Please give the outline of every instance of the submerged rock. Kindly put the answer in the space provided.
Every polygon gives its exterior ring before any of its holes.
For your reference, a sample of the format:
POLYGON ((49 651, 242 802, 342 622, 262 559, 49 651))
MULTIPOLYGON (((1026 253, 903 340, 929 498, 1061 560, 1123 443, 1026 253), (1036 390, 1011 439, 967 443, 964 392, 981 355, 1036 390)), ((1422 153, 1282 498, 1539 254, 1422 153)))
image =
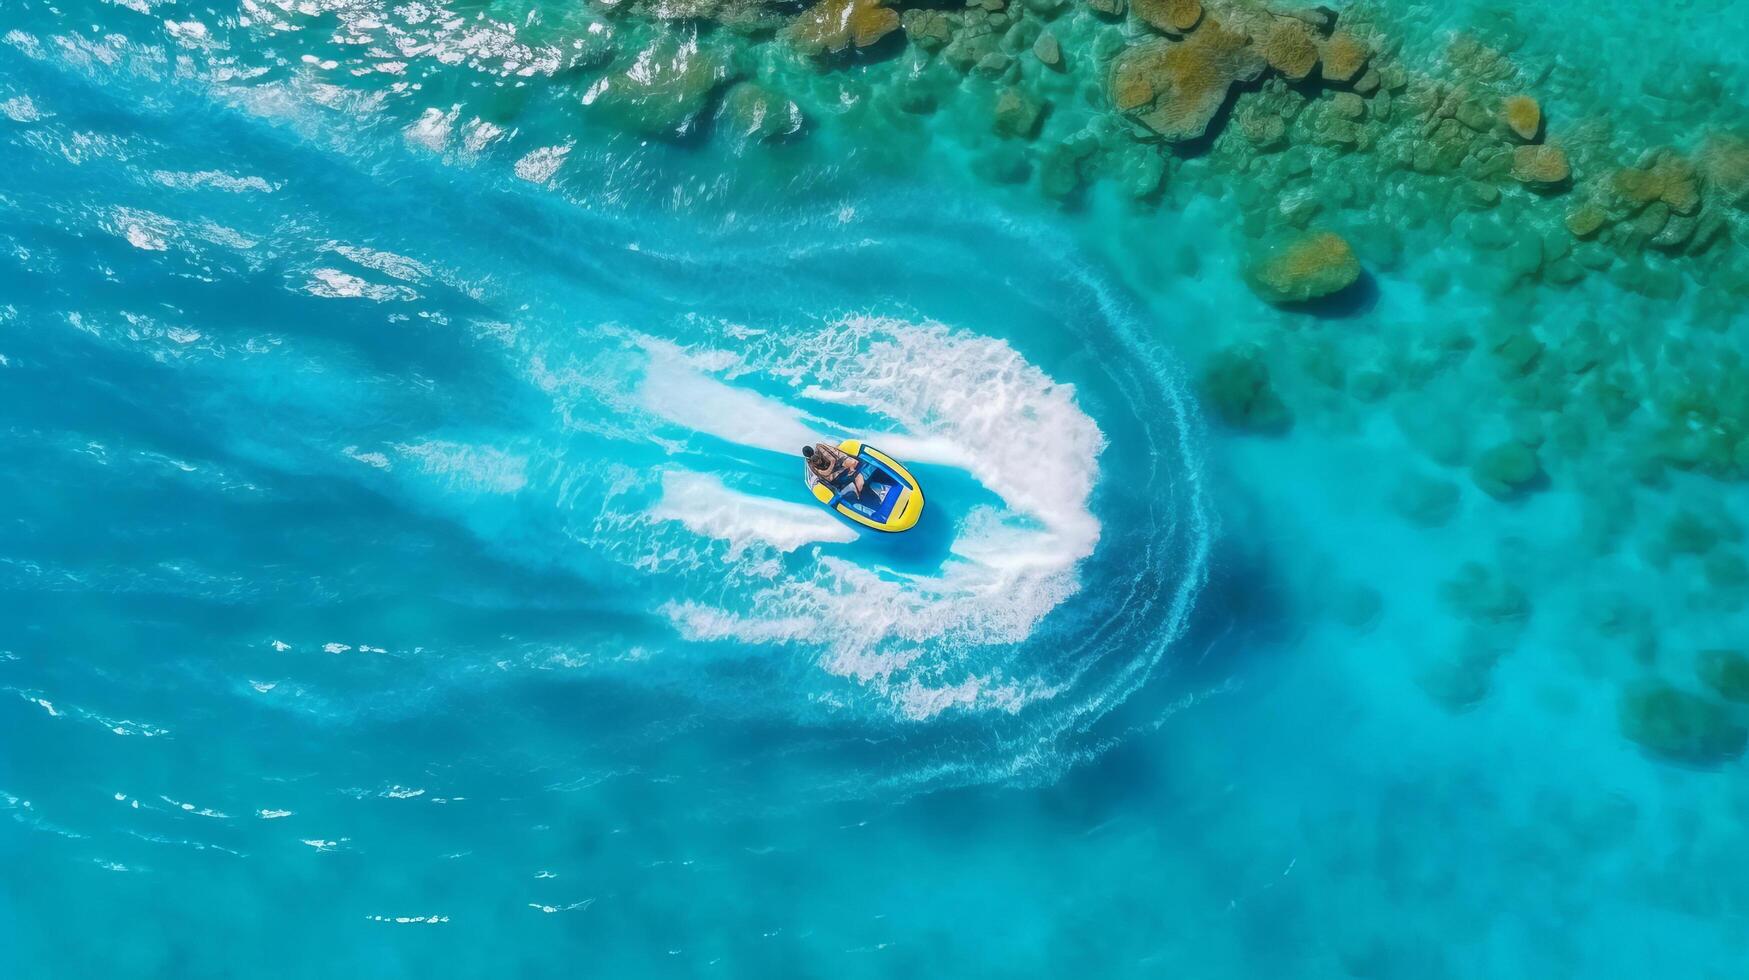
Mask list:
POLYGON ((1336 92, 1331 99, 1331 107, 1336 114, 1346 119, 1356 121, 1361 120, 1365 115, 1365 100, 1360 96, 1352 92, 1336 92))
POLYGON ((1465 637, 1456 650, 1427 664, 1417 673, 1416 680, 1425 692, 1437 703, 1452 713, 1467 711, 1485 699, 1492 686, 1492 673, 1504 651, 1496 639, 1475 631, 1465 637))
POLYGON ((1459 487, 1449 480, 1410 472, 1404 476, 1390 494, 1389 503, 1396 512, 1411 522, 1423 527, 1435 527, 1447 523, 1456 512, 1460 498, 1459 487))
POLYGON ((1330 607, 1340 622, 1354 630, 1366 630, 1376 623, 1383 609, 1383 596, 1377 589, 1364 585, 1352 585, 1337 590, 1330 603, 1330 607))
POLYGON ((1508 98, 1502 103, 1501 116, 1507 128, 1520 139, 1526 142, 1534 142, 1540 134, 1542 127, 1542 114, 1540 104, 1533 98, 1527 95, 1517 95, 1508 98))
POLYGON ((1535 449, 1521 442, 1514 440, 1499 445, 1480 454, 1472 467, 1472 478, 1478 487, 1497 499, 1509 499, 1523 492, 1539 479, 1542 472, 1535 449))
POLYGON ((619 117, 631 129, 652 136, 672 138, 691 133, 697 120, 710 106, 717 91, 735 75, 726 59, 692 41, 661 38, 640 54, 633 68, 603 80, 584 101, 619 117))
POLYGON ((1721 592, 1728 592, 1742 589, 1749 585, 1749 563, 1739 554, 1733 551, 1718 550, 1708 555, 1703 562, 1703 573, 1709 586, 1721 592))
POLYGON ((1520 182, 1538 189, 1549 189, 1561 187, 1570 179, 1571 171, 1566 154, 1558 145, 1521 145, 1514 150, 1512 161, 1511 176, 1520 182))
POLYGON ((1030 138, 1036 131, 1045 106, 1041 101, 1019 88, 1011 87, 1004 90, 999 96, 994 109, 994 130, 1000 135, 1019 138, 1030 138))
POLYGON ((1247 272, 1247 282, 1255 293, 1268 302, 1276 304, 1300 303, 1332 295, 1354 284, 1362 273, 1360 264, 1348 242, 1335 232, 1317 231, 1278 239, 1266 247, 1254 258, 1247 272))
POLYGON ((1710 137, 1702 149, 1699 157, 1701 170, 1709 188, 1722 202, 1737 208, 1749 208, 1749 138, 1721 134, 1710 137))
POLYGON ((1564 224, 1574 237, 1584 239, 1595 235, 1608 221, 1608 215, 1603 208, 1592 202, 1585 202, 1567 214, 1564 224))
POLYGON ((1732 720, 1722 706, 1658 681, 1624 693, 1618 707, 1618 720, 1622 734, 1655 755, 1671 761, 1698 766, 1714 765, 1735 759, 1742 754, 1749 732, 1732 720))
POLYGON ((1201 387, 1205 398, 1224 422, 1235 427, 1265 432, 1279 432, 1291 426, 1291 415, 1272 387, 1267 367, 1256 349, 1248 346, 1234 346, 1218 352, 1210 358, 1203 375, 1201 387))
POLYGON ((936 51, 950 43, 959 24, 957 16, 948 12, 925 8, 906 9, 901 16, 901 25, 909 39, 925 51, 936 51))
POLYGON ((1644 208, 1662 205, 1679 214, 1692 214, 1699 206, 1700 194, 1696 171, 1692 164, 1669 151, 1656 151, 1643 160, 1641 166, 1620 169, 1611 178, 1610 187, 1631 208, 1644 208))
POLYGON ((1110 89, 1115 106, 1167 140, 1182 141, 1200 138, 1222 106, 1233 83, 1255 80, 1265 69, 1264 61, 1245 35, 1228 30, 1211 18, 1186 40, 1179 42, 1157 40, 1126 48, 1113 65, 1110 89))
POLYGON ((1056 37, 1049 30, 1040 34, 1032 46, 1032 51, 1036 58, 1044 65, 1055 68, 1059 66, 1062 62, 1060 45, 1056 37))
POLYGON ((883 0, 821 0, 792 21, 788 32, 791 42, 802 53, 815 56, 869 47, 900 27, 901 18, 898 12, 882 5, 883 0))
POLYGON ((726 93, 718 112, 718 124, 742 141, 773 141, 794 135, 802 129, 804 118, 799 106, 793 101, 778 96, 756 83, 748 81, 736 84, 726 93))
POLYGON ((1703 683, 1726 700, 1742 703, 1749 703, 1749 657, 1736 650, 1714 649, 1701 652, 1697 664, 1697 671, 1703 683))
POLYGON ((1278 149, 1286 144, 1287 123, 1281 116, 1255 108, 1243 108, 1237 114, 1235 120, 1238 133, 1259 150, 1266 151, 1278 149))
POLYGON ((1530 603, 1524 591, 1478 562, 1466 562, 1458 571, 1457 575, 1441 585, 1441 596, 1457 613, 1479 625, 1508 625, 1522 622, 1530 615, 1530 603))

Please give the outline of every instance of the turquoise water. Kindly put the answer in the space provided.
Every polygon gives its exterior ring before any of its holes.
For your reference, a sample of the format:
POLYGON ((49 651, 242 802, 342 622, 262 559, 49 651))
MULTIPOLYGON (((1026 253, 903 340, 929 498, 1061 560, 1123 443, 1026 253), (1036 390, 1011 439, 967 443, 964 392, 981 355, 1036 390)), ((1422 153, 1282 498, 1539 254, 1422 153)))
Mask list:
MULTIPOLYGON (((1451 338, 1509 319, 1536 329, 1548 364, 1598 330, 1653 412, 1659 379, 1737 363, 1748 328, 1741 301, 1696 272, 1676 300, 1606 280, 1505 292, 1474 224, 1412 226, 1390 262, 1373 258, 1362 301, 1315 315, 1269 309, 1246 288, 1232 193, 1206 194, 1193 157, 1154 208, 1094 183, 1066 207, 1001 180, 953 107, 923 122, 834 85, 859 75, 764 64, 807 105, 806 137, 762 146, 725 137, 661 139, 590 72, 738 40, 538 4, 263 3, 222 10, 181 3, 23 0, 0 30, 0 843, 0 973, 10 976, 1166 976, 1423 977, 1737 975, 1749 954, 1749 842, 1741 761, 1646 751, 1617 715, 1634 686, 1658 679, 1695 692, 1701 651, 1743 644, 1744 587, 1723 574, 1749 510, 1730 478, 1647 464, 1638 435, 1605 436, 1587 401, 1539 406, 1499 364, 1451 338), (930 494, 923 525, 901 538, 862 534, 808 503, 794 452, 804 441, 857 433, 910 463, 930 494), (1267 350, 1294 424, 1270 435, 1229 428, 1198 394, 1207 358, 1237 342, 1267 350), (1542 448, 1543 482, 1502 504, 1468 476, 1476 452, 1510 436, 1542 448)), ((1680 23, 1646 41, 1631 7, 1590 24, 1571 71, 1640 49, 1611 91, 1657 142, 1656 66, 1681 57, 1680 23)), ((1741 105, 1740 68, 1708 62, 1720 106, 1741 105)), ((1574 113, 1584 87, 1558 74, 1547 104, 1574 113)), ((1433 47, 1448 24, 1424 23, 1404 48, 1433 47)), ((1548 13, 1520 16, 1534 53, 1548 13)))

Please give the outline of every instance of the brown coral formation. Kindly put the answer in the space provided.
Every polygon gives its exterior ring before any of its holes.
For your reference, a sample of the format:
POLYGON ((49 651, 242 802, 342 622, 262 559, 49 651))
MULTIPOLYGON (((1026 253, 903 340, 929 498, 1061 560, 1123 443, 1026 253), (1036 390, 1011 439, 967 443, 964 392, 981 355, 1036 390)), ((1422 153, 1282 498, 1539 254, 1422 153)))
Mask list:
POLYGON ((1527 95, 1516 95, 1506 99, 1502 104, 1501 117, 1506 126, 1516 137, 1525 142, 1534 142, 1540 134, 1543 122, 1540 104, 1533 98, 1527 95))
POLYGON ((901 19, 898 12, 882 5, 882 0, 821 0, 798 17, 791 25, 788 32, 792 44, 804 54, 817 55, 837 53, 853 48, 867 48, 899 28, 901 19))
POLYGON ((1608 215, 1601 207, 1594 203, 1588 202, 1569 212, 1565 219, 1565 226, 1574 237, 1581 238, 1588 238, 1596 234, 1608 221, 1608 215))
POLYGON ((1334 82, 1348 82, 1357 78, 1370 58, 1370 52, 1365 44, 1353 35, 1344 31, 1337 31, 1322 43, 1321 58, 1323 66, 1322 74, 1325 79, 1334 82))
POLYGON ((1351 246, 1343 237, 1332 232, 1321 231, 1280 239, 1259 255, 1248 271, 1247 279, 1254 292, 1267 301, 1278 304, 1306 302, 1339 292, 1358 280, 1362 270, 1351 246))
POLYGON ((1137 17, 1156 29, 1170 34, 1179 35, 1187 33, 1195 28, 1202 18, 1204 11, 1200 0, 1133 0, 1131 8, 1137 17))
POLYGON ((1613 175, 1610 186, 1624 202, 1637 209, 1661 202, 1678 214, 1690 215, 1699 207, 1700 195, 1696 172, 1692 164, 1669 151, 1655 151, 1637 167, 1624 168, 1613 175))
POLYGON ((1571 176, 1570 164, 1564 150, 1557 145, 1524 145, 1516 148, 1513 153, 1511 171, 1513 178, 1529 186, 1544 189, 1556 188, 1564 184, 1571 176))
POLYGON ((1700 154, 1699 163, 1708 188, 1726 203, 1737 208, 1749 208, 1749 138, 1734 135, 1716 134, 1708 139, 1700 154))
POLYGON ((1223 104, 1233 83, 1256 80, 1266 65, 1246 35, 1229 30, 1211 18, 1183 42, 1153 41, 1125 49, 1112 67, 1111 94, 1116 107, 1170 142, 1200 138, 1223 104))
POLYGON ((1296 81, 1305 79, 1318 64, 1320 53, 1317 43, 1309 27, 1301 20, 1289 18, 1277 18, 1267 27, 1259 46, 1264 58, 1271 67, 1288 79, 1296 81))

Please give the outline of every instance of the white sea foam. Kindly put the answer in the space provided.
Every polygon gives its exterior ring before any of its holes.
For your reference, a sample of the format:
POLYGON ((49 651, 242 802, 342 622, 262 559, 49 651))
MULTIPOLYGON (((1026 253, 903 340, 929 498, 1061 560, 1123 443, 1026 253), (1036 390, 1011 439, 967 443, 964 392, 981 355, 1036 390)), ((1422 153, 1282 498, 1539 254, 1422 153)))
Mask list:
POLYGON ((234 193, 252 192, 273 193, 277 187, 258 176, 238 176, 216 170, 189 172, 158 170, 152 172, 152 179, 165 186, 177 189, 192 189, 208 187, 234 193))
POLYGON ((740 358, 731 352, 716 350, 688 350, 666 341, 646 337, 640 342, 649 357, 639 395, 642 406, 676 425, 746 445, 787 452, 817 440, 824 423, 783 402, 720 380, 712 374, 743 366, 740 358))
POLYGON ((484 493, 510 494, 521 490, 527 483, 527 459, 490 446, 480 446, 444 441, 429 441, 415 444, 397 444, 392 447, 405 456, 418 461, 426 474, 447 477, 453 489, 484 493))
POLYGON ((531 151, 515 162, 513 169, 518 178, 537 184, 545 183, 553 177, 573 147, 570 143, 559 145, 541 147, 531 151))
POLYGON ((378 284, 336 269, 328 268, 319 268, 311 271, 311 278, 304 287, 306 292, 322 298, 365 298, 380 302, 399 300, 405 301, 417 298, 417 293, 406 286, 378 284))
MULTIPOLYGON (((1053 687, 954 665, 952 651, 967 646, 1021 642, 1044 616, 1080 588, 1076 566, 1093 552, 1101 530, 1088 505, 1104 440, 1098 426, 1077 404, 1074 389, 1051 379, 1003 341, 934 325, 858 316, 799 340, 777 338, 752 357, 645 341, 650 357, 641 401, 669 422, 749 445, 786 452, 831 428, 793 406, 731 381, 752 372, 787 381, 809 398, 874 413, 890 420, 894 431, 868 434, 868 440, 910 461, 963 468, 1001 499, 1003 506, 976 508, 959 522, 950 557, 935 575, 898 574, 827 554, 804 575, 781 579, 751 597, 750 608, 729 609, 693 601, 668 603, 663 610, 684 635, 697 640, 732 639, 744 642, 810 642, 822 620, 841 624, 821 666, 883 691, 905 717, 926 718, 949 709, 973 707, 1015 711, 1028 702, 1055 694, 1053 687)), ((724 535, 702 520, 686 525, 697 534, 724 535)), ((774 532, 778 527, 756 523, 739 529, 740 534, 774 532)))
POLYGON ((26 95, 22 95, 9 98, 0 102, 0 113, 15 122, 26 123, 37 121, 43 118, 45 114, 38 108, 30 97, 26 95))
POLYGON ((656 519, 678 521, 694 533, 729 542, 731 559, 738 556, 752 545, 764 544, 786 553, 813 542, 849 542, 858 534, 835 519, 820 507, 734 491, 714 476, 682 470, 669 470, 662 475, 662 496, 651 512, 656 519))
POLYGON ((454 125, 459 115, 459 105, 446 111, 434 107, 426 109, 419 119, 405 127, 403 133, 408 143, 439 153, 443 152, 449 143, 454 125))
POLYGON ((391 252, 363 247, 336 243, 330 246, 333 251, 353 262, 403 281, 418 282, 431 275, 429 268, 419 261, 391 252))

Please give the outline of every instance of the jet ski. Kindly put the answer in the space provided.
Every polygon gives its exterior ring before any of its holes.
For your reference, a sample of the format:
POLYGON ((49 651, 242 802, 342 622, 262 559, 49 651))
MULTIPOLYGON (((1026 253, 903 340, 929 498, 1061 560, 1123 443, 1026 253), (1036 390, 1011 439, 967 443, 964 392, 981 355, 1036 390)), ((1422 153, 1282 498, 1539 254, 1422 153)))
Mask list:
POLYGON ((902 532, 917 525, 925 501, 920 485, 904 466, 883 452, 852 438, 839 443, 838 448, 859 462, 859 471, 864 477, 864 490, 857 494, 852 480, 844 479, 842 487, 823 483, 809 470, 805 482, 817 500, 840 515, 860 525, 882 532, 902 532))

